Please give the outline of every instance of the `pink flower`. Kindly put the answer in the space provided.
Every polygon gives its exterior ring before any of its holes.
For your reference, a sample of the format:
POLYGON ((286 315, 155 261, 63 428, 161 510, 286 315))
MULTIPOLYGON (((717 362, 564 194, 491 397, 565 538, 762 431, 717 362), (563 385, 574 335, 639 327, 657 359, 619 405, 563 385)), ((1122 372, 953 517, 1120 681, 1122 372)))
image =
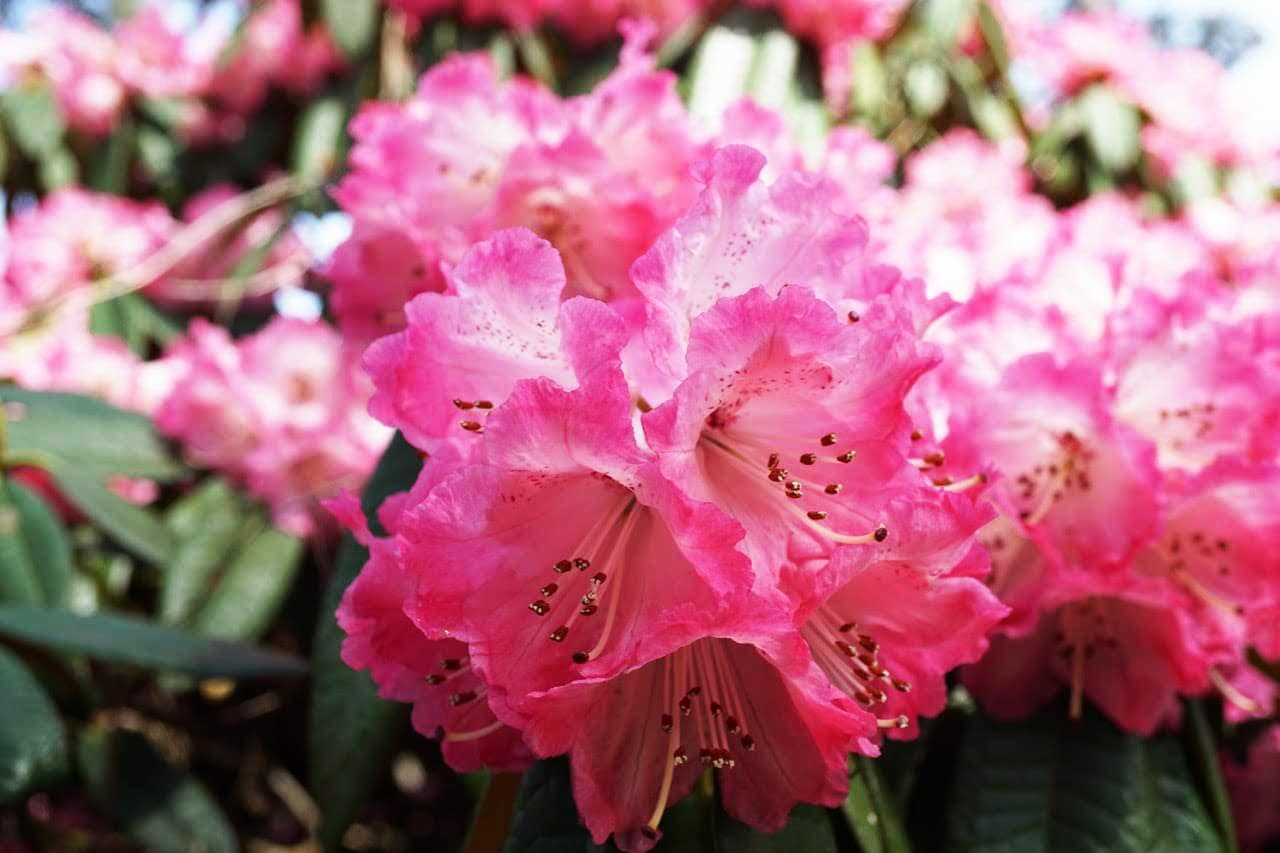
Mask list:
POLYGON ((1188 616, 1176 606, 1173 587, 1166 582, 1129 577, 1074 573, 1056 582, 1035 631, 1024 637, 995 636, 984 659, 964 671, 963 682, 989 713, 1001 717, 1028 716, 1064 688, 1069 689, 1071 715, 1079 716, 1085 695, 1121 727, 1147 737, 1162 723, 1175 721, 1179 714, 1178 695, 1200 693, 1208 688, 1208 658, 1194 638, 1188 616))
POLYGON ((574 382, 569 353, 565 349, 561 298, 565 285, 564 270, 553 247, 522 228, 496 233, 491 239, 472 248, 448 277, 448 292, 419 294, 405 308, 407 329, 376 341, 365 354, 365 364, 376 388, 369 410, 384 423, 400 429, 411 443, 431 453, 440 443, 478 436, 490 411, 504 400, 519 379, 544 376, 570 387, 574 382))
POLYGON ((360 487, 388 439, 388 433, 361 410, 371 391, 335 330, 323 324, 278 317, 254 335, 233 341, 222 327, 194 320, 187 337, 172 345, 164 360, 178 376, 174 389, 155 416, 159 429, 183 442, 187 456, 194 464, 223 471, 246 482, 251 493, 270 504, 278 526, 303 537, 324 529, 317 511, 319 499, 360 487))
POLYGON ((909 524, 900 512, 898 524, 910 531, 910 538, 884 555, 843 551, 828 566, 800 564, 787 580, 793 591, 797 585, 835 588, 828 596, 810 599, 802 631, 816 661, 831 681, 892 737, 912 738, 918 735, 917 717, 940 714, 946 704, 945 674, 958 665, 977 661, 988 648, 987 636, 1009 611, 981 581, 987 572, 987 558, 972 536, 991 513, 977 508, 965 497, 940 492, 921 496, 911 509, 909 524))
POLYGON ((748 530, 744 546, 758 571, 777 571, 794 537, 828 545, 871 544, 911 534, 890 526, 888 501, 896 491, 924 486, 904 456, 910 425, 901 402, 914 380, 935 361, 932 353, 917 341, 913 330, 886 305, 877 302, 853 325, 804 288, 792 285, 771 298, 762 287, 720 301, 694 321, 688 344, 688 376, 669 401, 643 417, 647 437, 659 455, 664 472, 693 496, 719 504, 748 530))
POLYGON ((358 344, 400 331, 406 326, 406 305, 417 294, 427 292, 439 292, 445 289, 445 281, 432 247, 421 247, 403 232, 373 225, 357 220, 351 237, 338 246, 324 271, 333 284, 330 302, 345 338, 358 344))
POLYGON ((140 203, 127 199, 74 188, 60 190, 46 197, 39 205, 15 216, 9 222, 10 243, 9 262, 3 278, 4 297, 0 309, 5 315, 16 305, 28 311, 118 274, 125 274, 163 245, 174 231, 174 222, 160 203, 140 203))
POLYGON ((906 182, 900 194, 873 197, 874 206, 866 212, 873 225, 873 251, 877 259, 901 268, 906 274, 925 278, 931 294, 946 293, 962 301, 970 298, 978 287, 999 283, 1011 277, 1033 278, 1040 269, 1058 222, 1048 200, 1029 191, 1031 178, 1022 165, 1026 154, 1020 143, 1010 140, 998 146, 983 140, 967 129, 956 129, 910 157, 906 164, 906 182))
POLYGON ((963 389, 948 424, 949 434, 942 443, 946 464, 966 473, 992 464, 1003 476, 992 485, 992 500, 1025 537, 1034 539, 1050 560, 1095 572, 1122 565, 1155 533, 1157 522, 1156 493, 1161 481, 1155 465, 1154 447, 1113 418, 1098 367, 1082 359, 1059 365, 1050 354, 1036 354, 1017 360, 1005 371, 998 386, 982 395, 963 389))
POLYGON ((580 347, 600 348, 588 335, 609 338, 595 359, 578 361, 584 384, 570 392, 545 379, 522 381, 488 419, 478 464, 463 469, 405 515, 401 525, 402 555, 408 570, 422 581, 410 614, 429 636, 453 636, 470 644, 473 664, 486 677, 498 715, 514 723, 530 694, 581 677, 606 678, 691 641, 751 587, 745 559, 734 550, 742 530, 712 507, 688 499, 663 478, 636 442, 632 424, 633 403, 616 364, 622 328, 599 303, 578 299, 565 304, 566 316, 580 347))
MULTIPOLYGON (((631 263, 683 209, 696 189, 686 176, 689 165, 707 152, 675 92, 675 76, 655 70, 652 57, 643 50, 651 30, 629 28, 621 65, 589 94, 562 102, 523 80, 499 82, 488 57, 460 55, 435 67, 423 77, 416 95, 406 105, 374 104, 362 110, 351 126, 357 142, 350 155, 351 170, 334 195, 354 219, 357 235, 400 233, 419 251, 426 265, 458 263, 466 247, 501 228, 527 226, 558 248, 568 275, 566 296, 581 294, 612 300, 636 295, 627 272, 631 263)), ((402 287, 393 279, 385 295, 367 298, 390 316, 402 287)))
MULTIPOLYGON (((518 732, 498 722, 484 699, 485 687, 472 670, 465 645, 452 639, 428 640, 409 619, 402 608, 414 591, 413 579, 405 574, 396 558, 394 539, 374 537, 357 502, 345 494, 325 504, 369 551, 369 558, 360 574, 347 589, 337 613, 338 622, 347 635, 342 648, 343 661, 356 670, 369 670, 383 698, 413 703, 413 725, 423 736, 441 737, 444 756, 454 769, 467 773, 487 766, 497 770, 522 770, 530 756, 518 732), (475 694, 469 702, 452 699, 475 694)), ((451 467, 429 462, 413 492, 428 491, 451 467)), ((379 514, 385 528, 395 532, 399 506, 389 498, 379 514)))
POLYGON ((813 39, 821 46, 866 39, 874 40, 886 36, 894 27, 909 4, 908 0, 836 0, 830 3, 819 0, 753 0, 752 5, 777 7, 788 29, 797 35, 813 39))
POLYGON ((1265 367, 1265 354, 1276 349, 1275 343, 1248 332, 1243 326, 1206 319, 1190 323, 1172 323, 1143 340, 1133 342, 1126 358, 1117 360, 1116 416, 1155 441, 1162 466, 1198 470, 1222 456, 1238 453, 1256 454, 1257 458, 1273 457, 1279 430, 1280 394, 1268 393, 1269 382, 1265 367))
POLYGON ((1280 837, 1280 727, 1273 724, 1262 733, 1249 749, 1247 763, 1242 766, 1231 760, 1224 760, 1223 768, 1232 803, 1237 832, 1242 849, 1254 853, 1263 850, 1266 844, 1280 837))
POLYGON ((786 173, 770 186, 758 178, 766 162, 758 152, 744 146, 728 146, 695 171, 704 188, 698 199, 632 268, 633 281, 646 300, 647 325, 643 331, 644 351, 633 351, 627 365, 643 394, 653 402, 665 399, 690 370, 685 355, 694 319, 722 298, 737 296, 757 286, 774 295, 787 284, 804 285, 851 322, 877 297, 889 295, 896 300, 914 325, 924 326, 946 308, 925 300, 922 285, 866 258, 866 224, 851 212, 839 187, 822 176, 799 172, 786 173))
POLYGON ((658 827, 666 808, 687 794, 706 768, 716 768, 725 809, 733 816, 762 831, 779 831, 797 801, 836 806, 843 800, 848 784, 847 753, 878 754, 870 739, 876 733, 846 709, 847 700, 830 686, 794 637, 779 641, 741 617, 736 627, 693 642, 611 680, 585 679, 550 691, 535 700, 541 709, 524 733, 536 753, 549 755, 569 751, 578 808, 596 843, 602 843, 611 835, 622 851, 649 851, 661 837, 658 827), (632 772, 618 773, 619 766, 633 768, 632 772))
POLYGON ((196 55, 182 34, 170 28, 159 8, 153 5, 144 7, 135 15, 119 24, 112 34, 116 43, 118 76, 133 91, 154 97, 187 96, 200 92, 207 84, 214 69, 212 63, 196 55))

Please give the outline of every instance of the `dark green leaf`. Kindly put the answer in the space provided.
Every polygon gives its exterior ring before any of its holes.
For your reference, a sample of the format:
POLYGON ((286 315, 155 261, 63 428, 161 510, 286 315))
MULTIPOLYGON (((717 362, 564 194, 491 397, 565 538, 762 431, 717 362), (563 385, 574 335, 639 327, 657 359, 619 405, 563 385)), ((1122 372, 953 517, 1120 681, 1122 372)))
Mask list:
POLYGON ((91 726, 80 734, 77 751, 80 768, 89 796, 102 811, 109 815, 135 840, 154 853, 235 853, 239 848, 233 828, 205 787, 190 774, 166 761, 143 735, 129 731, 111 731, 91 726))
POLYGON ((835 853, 837 848, 829 814, 825 809, 809 804, 798 804, 792 811, 784 828, 776 833, 767 834, 756 831, 734 819, 723 815, 717 822, 715 850, 727 853, 814 853, 835 853))
POLYGON ((97 335, 115 337, 125 342, 134 353, 145 357, 151 344, 164 345, 178 333, 178 328, 139 293, 127 293, 115 298, 97 303, 92 307, 90 315, 90 330, 97 335))
POLYGON ((206 596, 214 575, 230 556, 244 523, 243 509, 239 500, 224 480, 211 478, 171 507, 166 517, 166 524, 177 540, 173 557, 165 568, 160 591, 158 614, 161 621, 171 624, 183 623, 195 612, 199 603, 206 596))
POLYGON ((879 769, 875 761, 864 756, 854 755, 849 793, 842 808, 849 825, 864 853, 909 853, 911 848, 891 793, 881 777, 879 769))
POLYGON ((306 662, 295 657, 256 647, 209 638, 125 616, 104 614, 78 615, 66 611, 20 605, 0 605, 0 635, 63 652, 78 653, 110 663, 181 672, 199 677, 239 679, 296 676, 307 673, 306 662))
POLYGON ((1237 853, 1239 846, 1236 836, 1231 804, 1223 777, 1219 752, 1202 701, 1197 699, 1187 701, 1187 722, 1195 766, 1193 770, 1203 781, 1209 795, 1209 805, 1226 850, 1230 853, 1237 853))
POLYGON ((19 516, 21 534, 42 595, 40 603, 56 606, 66 606, 70 598, 70 591, 74 576, 71 542, 60 520, 38 495, 19 483, 11 482, 9 486, 9 497, 19 516))
POLYGON ((10 484, 0 484, 0 601, 11 601, 28 604, 44 604, 44 595, 37 577, 37 569, 28 550, 28 543, 24 534, 22 515, 11 497, 10 484))
POLYGON ((27 793, 56 784, 66 773, 69 766, 66 733, 57 708, 20 659, 0 646, 0 733, 0 807, 16 805, 27 793))
POLYGON ((316 100, 309 104, 299 121, 292 154, 292 171, 300 178, 308 180, 322 180, 333 172, 341 163, 348 112, 346 104, 339 97, 328 97, 316 100))
POLYGON ((184 470, 169 455, 146 417, 118 409, 92 397, 50 392, 35 392, 11 387, 0 387, 0 399, 5 405, 7 436, 6 460, 51 467, 59 462, 111 473, 164 481, 176 478, 184 470))
POLYGON ((424 462, 417 450, 404 439, 401 433, 397 431, 380 458, 366 486, 361 498, 361 504, 373 532, 385 536, 387 532, 377 519, 377 511, 387 497, 400 492, 408 491, 416 480, 424 462))
POLYGON ((525 773, 514 808, 511 829, 503 849, 504 853, 574 853, 578 851, 600 851, 600 847, 592 842, 589 833, 579 820, 572 794, 568 761, 563 758, 535 762, 525 773))
MULTIPOLYGON (((390 760, 392 751, 408 728, 409 706, 380 699, 368 674, 349 669, 340 658, 344 635, 333 617, 343 594, 367 560, 367 551, 348 534, 342 540, 335 571, 322 601, 313 644, 313 674, 309 726, 310 787, 322 810, 320 841, 326 850, 338 850, 342 836, 374 789, 390 760)), ((388 494, 408 489, 415 480, 422 461, 398 432, 379 462, 364 492, 363 503, 372 525, 377 525, 373 514, 388 494)))
POLYGON ((1014 723, 995 722, 976 714, 972 719, 960 753, 950 811, 949 850, 965 853, 1172 853, 1222 850, 1222 844, 1191 781, 1184 756, 1176 740, 1170 737, 1143 739, 1121 732, 1091 709, 1080 721, 1069 720, 1056 706, 1031 719, 1014 723))
POLYGON ((0 109, 4 114, 10 136, 21 151, 31 159, 38 161, 58 150, 66 129, 61 110, 50 87, 44 84, 15 86, 0 94, 0 109))
POLYGON ((368 52, 374 43, 379 21, 378 4, 373 0, 322 0, 322 14, 328 29, 343 52, 350 58, 357 58, 368 52))
POLYGON ((73 504, 120 544, 142 557, 156 564, 165 564, 173 553, 174 543, 170 532, 152 512, 130 503, 103 485, 107 474, 59 461, 49 469, 59 488, 73 504))
POLYGON ((309 728, 310 788, 323 812, 319 838, 325 850, 339 850, 342 836, 376 786, 390 761, 392 750, 407 730, 410 706, 378 698, 376 688, 368 674, 347 668, 339 656, 344 635, 333 618, 343 592, 364 564, 368 553, 348 535, 343 539, 336 570, 324 597, 314 643, 312 693, 309 728))
POLYGON ((270 626, 290 589, 298 568, 303 545, 301 540, 272 527, 267 527, 256 534, 235 556, 205 605, 196 616, 193 626, 198 632, 209 636, 237 640, 256 639, 270 626))
POLYGON ((135 146, 135 129, 133 120, 126 114, 120 120, 110 136, 103 142, 96 146, 90 158, 87 176, 87 185, 94 190, 121 195, 127 192, 129 181, 129 171, 135 146))

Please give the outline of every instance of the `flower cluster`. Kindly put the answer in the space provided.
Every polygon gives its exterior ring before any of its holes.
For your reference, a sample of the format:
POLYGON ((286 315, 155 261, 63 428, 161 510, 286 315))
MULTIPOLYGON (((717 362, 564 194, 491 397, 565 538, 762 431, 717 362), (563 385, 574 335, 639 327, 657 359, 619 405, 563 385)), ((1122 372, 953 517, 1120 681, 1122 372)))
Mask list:
POLYGON ((278 527, 303 537, 323 529, 324 514, 317 512, 318 502, 344 490, 359 489, 388 438, 388 432, 364 413, 363 406, 369 395, 368 383, 335 330, 323 323, 278 317, 255 334, 233 340, 225 329, 202 320, 193 321, 187 335, 173 344, 159 364, 167 370, 172 387, 156 411, 156 424, 165 433, 180 440, 191 463, 227 473, 245 482, 250 493, 269 504, 278 527))
MULTIPOLYGON (((224 329, 200 320, 171 342, 164 357, 150 359, 119 336, 94 331, 94 315, 121 282, 163 302, 200 305, 226 297, 228 280, 237 286, 236 298, 251 299, 284 283, 295 284, 311 260, 290 231, 272 242, 284 219, 276 208, 246 217, 233 235, 215 234, 195 244, 172 268, 147 270, 165 245, 238 197, 230 187, 215 187, 191 199, 180 222, 162 206, 76 189, 57 191, 9 222, 7 263, 0 278, 0 377, 29 388, 91 394, 120 407, 155 417, 164 431, 185 443, 191 460, 243 480, 253 494, 270 504, 279 525, 302 536, 316 531, 316 502, 341 490, 360 487, 385 443, 388 433, 364 412, 371 388, 338 333, 324 323, 276 320, 259 334, 233 342, 224 329), (233 279, 230 272, 258 245, 270 245, 263 271, 247 279, 233 279)), ((154 497, 154 487, 131 493, 154 497)))
POLYGON ((673 74, 654 70, 652 57, 642 52, 652 29, 633 27, 620 67, 588 95, 563 101, 524 79, 502 81, 487 55, 461 55, 445 60, 424 75, 416 93, 408 102, 367 104, 352 123, 355 142, 348 172, 333 194, 354 221, 353 237, 336 252, 329 273, 335 285, 333 301, 343 332, 363 341, 404 326, 403 306, 415 294, 444 288, 440 263, 456 264, 465 248, 498 228, 522 226, 535 230, 559 248, 572 292, 609 300, 635 294, 627 268, 693 198, 687 169, 711 150, 683 110, 673 74))
POLYGON ((1061 692, 1075 714, 1087 698, 1125 729, 1146 734, 1177 719, 1181 695, 1221 694, 1231 720, 1273 713, 1276 688, 1247 663, 1247 650, 1279 656, 1280 568, 1273 545, 1280 536, 1280 330, 1276 208, 1214 198, 1161 217, 1130 196, 1108 192, 1061 211, 1035 192, 1026 146, 953 130, 907 158, 897 187, 893 151, 854 129, 833 131, 815 163, 776 114, 745 101, 708 129, 685 115, 632 37, 621 68, 592 93, 562 102, 523 81, 497 82, 487 59, 462 55, 430 71, 407 104, 372 104, 356 119, 352 169, 335 194, 356 225, 331 267, 340 324, 368 346, 372 413, 419 448, 427 462, 415 488, 386 502, 375 537, 352 500, 332 505, 371 553, 339 612, 348 664, 370 670, 386 696, 414 704, 418 731, 443 737, 444 756, 458 768, 519 766, 531 757, 570 754, 577 805, 596 839, 645 850, 656 841, 663 812, 707 766, 719 770, 726 808, 755 827, 777 828, 794 802, 835 803, 844 794, 846 753, 876 754, 880 737, 914 737, 919 718, 944 708, 949 670, 996 716, 1025 716, 1061 692))
POLYGON ((51 87, 65 120, 72 129, 97 138, 113 131, 132 100, 167 99, 184 134, 194 140, 239 138, 245 128, 244 115, 261 105, 272 85, 300 94, 310 91, 343 62, 328 32, 319 26, 304 30, 300 5, 294 0, 270 0, 253 9, 234 38, 218 30, 218 22, 210 17, 192 31, 183 32, 171 25, 159 4, 148 5, 109 32, 79 12, 57 5, 39 11, 30 26, 21 32, 0 31, 0 81, 22 86, 41 81, 51 87))
POLYGON ((847 752, 876 753, 880 736, 913 736, 918 717, 944 708, 946 671, 982 655, 987 633, 1008 611, 982 583, 988 563, 974 536, 993 514, 969 497, 985 476, 938 486, 914 456, 916 428, 905 407, 906 395, 938 362, 939 352, 919 334, 941 307, 924 299, 922 284, 869 261, 866 223, 850 212, 838 185, 816 174, 793 171, 767 183, 759 152, 730 145, 694 168, 699 192, 687 211, 633 265, 628 296, 608 302, 576 295, 557 249, 526 229, 501 230, 464 253, 441 291, 419 294, 405 306, 405 329, 373 343, 365 360, 376 387, 370 409, 429 456, 421 480, 387 512, 388 541, 371 540, 372 562, 349 591, 340 612, 351 665, 370 667, 387 695, 413 701, 420 731, 444 729, 446 754, 458 767, 519 762, 525 755, 571 754, 578 802, 594 835, 636 850, 652 846, 665 806, 687 791, 703 766, 721 769, 727 807, 753 825, 776 829, 796 800, 832 804, 845 795, 847 752), (638 771, 624 779, 615 772, 623 758, 638 771))
POLYGON ((520 31, 528 31, 539 25, 548 24, 561 31, 580 45, 593 45, 615 36, 620 22, 630 19, 646 20, 664 34, 670 34, 713 5, 711 0, 386 0, 388 7, 404 12, 417 22, 445 13, 456 13, 465 22, 482 24, 499 23, 520 31))

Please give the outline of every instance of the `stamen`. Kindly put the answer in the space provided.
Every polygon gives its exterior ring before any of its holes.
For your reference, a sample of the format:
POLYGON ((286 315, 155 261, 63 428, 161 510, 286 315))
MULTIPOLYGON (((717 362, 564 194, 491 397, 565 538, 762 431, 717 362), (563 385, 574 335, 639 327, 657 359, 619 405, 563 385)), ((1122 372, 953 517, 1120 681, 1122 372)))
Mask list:
POLYGON ((850 463, 856 458, 856 451, 852 450, 849 450, 835 457, 837 461, 845 464, 850 463))
POLYGON ((446 732, 443 738, 443 742, 451 742, 455 743, 472 741, 480 739, 496 732, 502 728, 504 724, 500 721, 496 721, 486 726, 478 729, 460 732, 446 732))
POLYGON ((905 715, 901 715, 890 719, 877 719, 877 724, 880 729, 890 729, 894 728, 901 729, 906 729, 910 723, 909 718, 905 715))
POLYGON ((839 495, 843 488, 841 483, 832 483, 825 486, 824 491, 827 495, 839 495))
POLYGON ((1237 617, 1244 615, 1244 606, 1232 602, 1208 588, 1191 573, 1183 569, 1177 569, 1172 572, 1173 577, 1177 580, 1196 597, 1209 606, 1226 614, 1237 617))
POLYGON ((1210 668, 1209 675, 1212 684, 1222 695, 1229 702, 1248 714, 1256 716, 1261 714, 1265 711, 1257 702, 1237 689, 1215 668, 1210 668))
POLYGON ((460 425, 464 430, 475 433, 479 433, 483 432, 483 425, 477 421, 465 420, 467 421, 462 421, 460 425))
POLYGON ((939 485, 944 491, 955 492, 960 492, 988 482, 988 478, 986 474, 981 472, 968 478, 958 481, 940 484, 935 481, 935 485, 939 485))
POLYGON ((833 446, 837 441, 837 435, 834 433, 828 433, 820 438, 821 445, 826 447, 833 446))
POLYGON ((454 399, 452 402, 455 407, 464 411, 471 409, 476 405, 472 402, 459 399, 454 399))

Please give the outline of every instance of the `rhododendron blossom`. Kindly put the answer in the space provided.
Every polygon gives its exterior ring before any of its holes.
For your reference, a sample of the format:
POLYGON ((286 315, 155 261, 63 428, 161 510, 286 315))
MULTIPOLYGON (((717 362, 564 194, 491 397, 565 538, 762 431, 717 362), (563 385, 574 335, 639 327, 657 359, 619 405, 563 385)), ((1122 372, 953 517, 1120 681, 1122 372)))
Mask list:
POLYGON ((158 427, 184 444, 188 457, 198 464, 226 472, 245 481, 254 494, 271 504, 278 525, 302 536, 317 532, 317 500, 360 487, 386 442, 389 433, 360 410, 370 391, 351 353, 345 351, 336 332, 324 324, 279 318, 252 336, 233 341, 222 328, 199 321, 193 322, 189 335, 172 344, 164 360, 175 373, 173 392, 165 399, 156 416, 158 427))

